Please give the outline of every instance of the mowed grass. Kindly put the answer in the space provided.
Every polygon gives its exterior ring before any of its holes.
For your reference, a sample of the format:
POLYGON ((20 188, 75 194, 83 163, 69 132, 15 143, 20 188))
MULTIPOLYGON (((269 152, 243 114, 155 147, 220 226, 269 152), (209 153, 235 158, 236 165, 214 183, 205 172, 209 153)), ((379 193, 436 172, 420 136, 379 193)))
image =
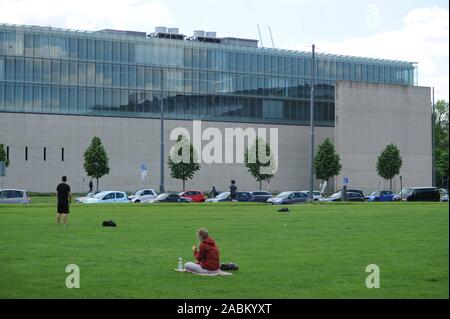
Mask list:
POLYGON ((279 207, 262 204, 164 204, 72 205, 68 228, 55 225, 55 197, 34 197, 31 205, 0 205, 0 298, 449 298, 448 203, 393 203, 311 204, 289 206, 290 213, 276 212, 279 207), (174 272, 180 255, 185 262, 193 259, 190 246, 197 243, 195 232, 199 227, 206 227, 219 244, 222 262, 234 261, 241 267, 233 276, 219 277, 200 276, 174 272), (379 265, 381 289, 369 289, 365 287, 366 267, 369 263, 379 265), (64 271, 69 263, 80 266, 80 289, 67 289, 64 282, 69 274, 64 271), (102 221, 110 218, 117 222, 118 228, 106 228, 101 226, 102 221))

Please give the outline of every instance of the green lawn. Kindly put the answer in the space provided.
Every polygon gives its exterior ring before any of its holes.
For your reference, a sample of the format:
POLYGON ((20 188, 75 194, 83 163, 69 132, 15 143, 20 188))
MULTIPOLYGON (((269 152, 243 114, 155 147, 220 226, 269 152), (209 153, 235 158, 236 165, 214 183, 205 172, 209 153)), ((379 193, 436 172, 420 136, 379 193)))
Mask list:
POLYGON ((155 204, 134 204, 93 206, 72 204, 69 227, 56 226, 54 197, 34 197, 31 205, 0 205, 0 298, 256 298, 449 298, 448 203, 394 203, 322 204, 290 206, 290 213, 278 213, 277 207, 260 204, 183 204, 179 205, 155 204), (208 277, 175 272, 179 255, 186 261, 192 259, 191 246, 196 243, 195 230, 200 227, 206 227, 219 244, 222 262, 233 261, 241 267, 232 277, 208 277), (380 266, 381 289, 367 289, 365 285, 365 267, 371 263, 380 266), (72 263, 81 267, 81 289, 67 289, 65 267, 72 263), (109 217, 117 222, 118 228, 101 228, 101 222, 109 217))

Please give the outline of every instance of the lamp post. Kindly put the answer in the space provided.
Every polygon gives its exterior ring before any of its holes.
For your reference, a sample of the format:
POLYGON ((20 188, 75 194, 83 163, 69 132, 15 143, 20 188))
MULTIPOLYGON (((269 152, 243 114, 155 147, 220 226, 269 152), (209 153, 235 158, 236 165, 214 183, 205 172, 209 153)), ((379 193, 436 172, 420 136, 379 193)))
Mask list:
POLYGON ((161 67, 160 78, 160 88, 161 86, 160 95, 160 189, 160 193, 164 193, 164 139, 164 106, 163 99, 164 101, 163 86, 163 70, 161 67))
POLYGON ((312 77, 311 86, 310 119, 310 159, 309 168, 310 172, 309 191, 309 201, 313 202, 314 178, 314 97, 315 75, 315 46, 313 43, 312 48, 312 77))

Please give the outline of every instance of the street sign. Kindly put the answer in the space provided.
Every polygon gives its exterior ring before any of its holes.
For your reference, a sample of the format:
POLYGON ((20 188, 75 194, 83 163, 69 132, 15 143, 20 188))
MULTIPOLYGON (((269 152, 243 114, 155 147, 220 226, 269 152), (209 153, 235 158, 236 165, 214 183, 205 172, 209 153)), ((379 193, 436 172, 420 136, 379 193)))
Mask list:
POLYGON ((348 185, 349 183, 349 177, 344 177, 343 179, 343 183, 344 185, 348 185))
POLYGON ((141 178, 142 182, 144 181, 146 176, 147 176, 147 165, 146 163, 142 163, 140 164, 141 178))

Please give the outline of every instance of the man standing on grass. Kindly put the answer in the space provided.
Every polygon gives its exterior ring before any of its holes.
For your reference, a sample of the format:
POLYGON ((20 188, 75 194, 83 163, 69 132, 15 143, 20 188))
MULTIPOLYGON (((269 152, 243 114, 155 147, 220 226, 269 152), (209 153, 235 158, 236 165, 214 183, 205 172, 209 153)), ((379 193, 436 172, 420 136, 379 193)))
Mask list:
POLYGON ((67 183, 66 185, 67 178, 66 176, 62 176, 62 183, 59 184, 56 189, 57 193, 57 201, 58 199, 57 206, 57 225, 60 225, 61 217, 63 218, 64 226, 67 226, 67 216, 69 213, 69 204, 71 201, 71 192, 70 187, 67 183))

